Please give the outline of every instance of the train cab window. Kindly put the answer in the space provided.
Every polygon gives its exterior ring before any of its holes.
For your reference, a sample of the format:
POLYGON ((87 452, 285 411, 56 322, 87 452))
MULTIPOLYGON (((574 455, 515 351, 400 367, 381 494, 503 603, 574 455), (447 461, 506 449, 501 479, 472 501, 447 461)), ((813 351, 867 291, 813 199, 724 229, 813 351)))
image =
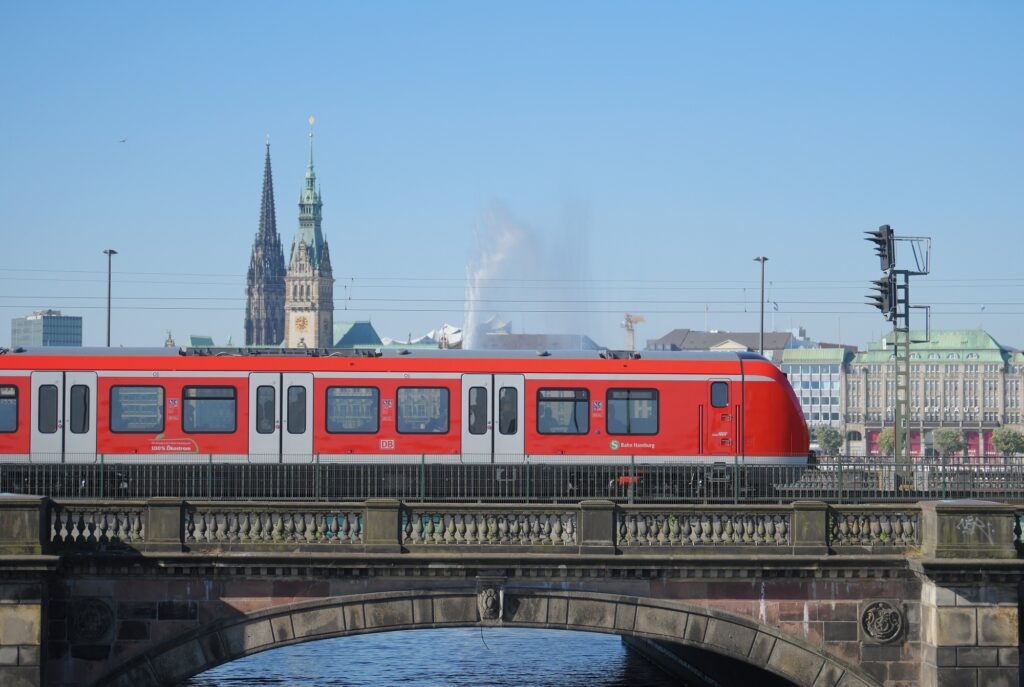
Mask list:
POLYGON ((475 435, 484 435, 487 431, 487 411, 488 407, 487 394, 487 389, 483 387, 473 387, 469 388, 468 409, 469 414, 468 423, 469 433, 475 435))
POLYGON ((41 385, 38 390, 38 432, 45 434, 52 434, 57 432, 58 426, 58 411, 59 397, 57 385, 41 385))
POLYGON ((72 385, 70 392, 70 417, 69 428, 71 433, 78 434, 84 434, 89 432, 90 411, 89 406, 90 397, 88 385, 72 385))
POLYGON ((288 387, 287 400, 287 430, 289 434, 304 434, 306 430, 306 387, 297 385, 288 387))
POLYGON ((589 392, 585 389, 539 389, 537 400, 537 431, 541 434, 587 434, 589 430, 589 392))
POLYGON ((498 423, 500 435, 513 435, 517 433, 518 417, 518 389, 515 387, 502 387, 499 392, 498 411, 498 423))
POLYGON ((276 411, 276 391, 275 387, 267 385, 262 385, 257 388, 256 397, 256 431, 261 434, 270 434, 274 433, 277 416, 276 411))
POLYGON ((0 433, 12 433, 17 431, 18 421, 18 406, 17 387, 10 385, 0 385, 0 433))
POLYGON ((233 433, 236 428, 236 388, 228 386, 208 386, 198 387, 194 386, 183 388, 182 428, 185 433, 233 433))
POLYGON ((116 433, 158 433, 164 431, 164 388, 159 386, 112 386, 110 394, 110 431, 116 433))
POLYGON ((724 408, 729 406, 729 388, 727 382, 711 382, 711 405, 715 408, 724 408))
POLYGON ((653 435, 658 433, 658 391, 653 389, 609 389, 607 396, 607 405, 606 430, 608 434, 635 435, 653 435))
POLYGON ((449 432, 449 389, 440 387, 398 388, 397 395, 396 428, 399 433, 428 434, 443 434, 449 432))
POLYGON ((376 433, 379 428, 379 390, 374 387, 328 387, 327 392, 326 428, 329 433, 376 433))

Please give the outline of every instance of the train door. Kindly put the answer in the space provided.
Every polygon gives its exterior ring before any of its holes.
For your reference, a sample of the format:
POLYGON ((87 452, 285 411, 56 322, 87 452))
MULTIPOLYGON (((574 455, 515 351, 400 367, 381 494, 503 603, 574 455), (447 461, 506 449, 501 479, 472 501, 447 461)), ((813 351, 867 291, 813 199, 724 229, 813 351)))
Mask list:
POLYGON ((724 380, 711 380, 708 389, 708 407, 704 451, 705 455, 734 455, 736 451, 735 440, 735 417, 731 403, 733 388, 731 382, 724 380))
POLYGON ((248 451, 251 462, 276 462, 280 460, 281 448, 281 375, 277 373, 250 373, 249 378, 249 444, 248 451))
POLYGON ((96 460, 96 420, 97 398, 97 376, 95 372, 66 372, 64 376, 64 450, 65 462, 72 463, 77 462, 90 463, 96 460))
POLYGON ((523 375, 494 375, 494 414, 496 421, 494 430, 494 452, 495 460, 500 462, 504 459, 521 459, 524 454, 524 419, 525 387, 523 375))
POLYGON ((313 375, 309 373, 282 373, 281 397, 282 401, 281 446, 282 462, 313 462, 313 375))
POLYGON ((524 451, 522 419, 524 408, 524 377, 520 375, 462 375, 462 458, 468 462, 499 462, 513 458, 522 458, 524 451))
POLYGON ((470 375, 462 375, 462 458, 468 462, 493 462, 493 410, 492 406, 493 386, 493 375, 470 375))
POLYGON ((62 462, 64 442, 63 372, 32 372, 31 380, 31 462, 62 462))

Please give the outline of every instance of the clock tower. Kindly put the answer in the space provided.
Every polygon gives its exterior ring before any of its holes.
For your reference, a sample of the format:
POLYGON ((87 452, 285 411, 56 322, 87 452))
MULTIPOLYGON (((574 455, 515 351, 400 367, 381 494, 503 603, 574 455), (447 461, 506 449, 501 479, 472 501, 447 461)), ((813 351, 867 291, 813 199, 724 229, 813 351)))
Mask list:
MULTIPOLYGON (((322 201, 316 183, 313 161, 313 134, 310 130, 310 150, 304 188, 300 195, 299 208, 299 228, 292 245, 290 259, 285 282, 285 347, 325 348, 333 346, 333 277, 328 246, 322 232, 321 219, 322 201)), ((314 120, 310 117, 311 128, 314 120)))

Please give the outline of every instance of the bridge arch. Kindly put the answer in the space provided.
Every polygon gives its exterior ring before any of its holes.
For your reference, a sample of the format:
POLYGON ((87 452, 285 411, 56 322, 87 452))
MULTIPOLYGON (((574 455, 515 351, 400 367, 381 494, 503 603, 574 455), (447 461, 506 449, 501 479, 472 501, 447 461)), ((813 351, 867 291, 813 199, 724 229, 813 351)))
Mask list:
POLYGON ((494 586, 472 589, 413 590, 332 597, 279 606, 224 618, 157 645, 94 682, 94 687, 169 687, 216 666, 271 649, 329 638, 390 631, 476 626, 557 629, 606 633, 677 643, 727 656, 775 673, 802 687, 837 685, 841 687, 875 687, 880 684, 863 671, 814 646, 771 628, 741 617, 697 606, 640 597, 576 591, 494 586))

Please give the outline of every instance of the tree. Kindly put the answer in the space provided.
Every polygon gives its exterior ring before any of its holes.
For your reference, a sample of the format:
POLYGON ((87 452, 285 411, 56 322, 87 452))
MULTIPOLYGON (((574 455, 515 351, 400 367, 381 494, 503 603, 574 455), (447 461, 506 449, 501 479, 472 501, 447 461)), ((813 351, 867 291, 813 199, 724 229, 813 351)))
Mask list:
POLYGON ((962 452, 965 446, 964 437, 962 431, 952 428, 939 428, 933 431, 933 445, 940 455, 945 456, 957 453, 962 452))
POLYGON ((1024 453, 1024 434, 1009 427, 1001 426, 993 431, 992 440, 993 447, 1002 454, 1011 454, 1024 453))
POLYGON ((878 436, 878 444, 880 452, 884 455, 891 456, 894 454, 894 446, 895 442, 894 435, 894 431, 893 427, 889 426, 882 429, 878 436))
POLYGON ((834 455, 838 453, 843 443, 843 438, 840 431, 828 425, 820 424, 813 427, 813 436, 825 455, 834 455))

